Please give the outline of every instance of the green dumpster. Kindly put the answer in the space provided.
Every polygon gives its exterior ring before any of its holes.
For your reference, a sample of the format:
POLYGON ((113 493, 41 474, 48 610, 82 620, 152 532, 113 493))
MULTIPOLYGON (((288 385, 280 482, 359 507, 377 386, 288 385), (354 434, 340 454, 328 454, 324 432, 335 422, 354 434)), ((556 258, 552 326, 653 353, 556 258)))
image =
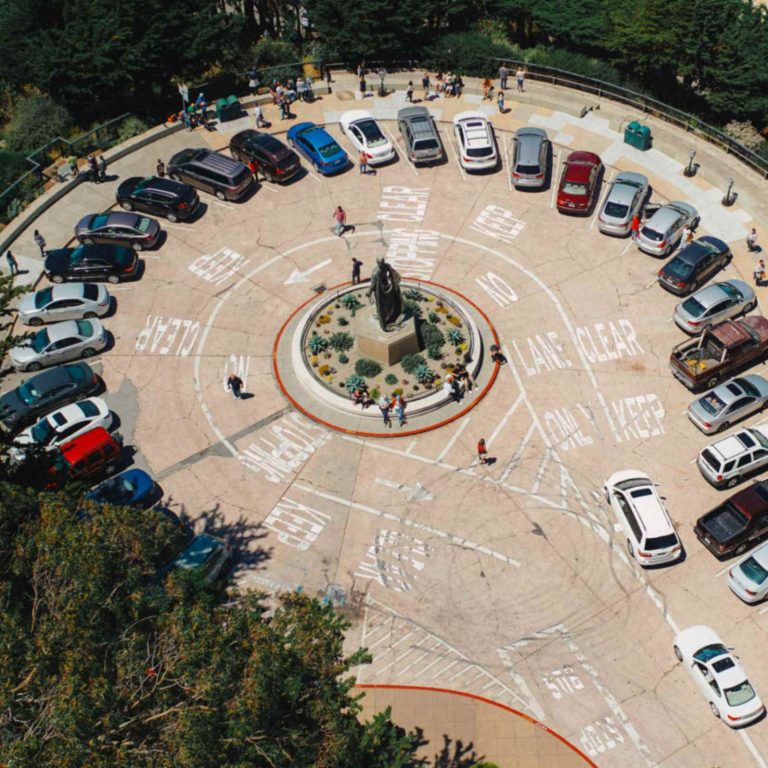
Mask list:
POLYGON ((636 133, 635 138, 636 142, 635 146, 639 149, 645 151, 651 148, 652 140, 651 131, 649 127, 645 125, 640 125, 636 133))
POLYGON ((638 139, 638 135, 639 131, 642 127, 640 123, 636 121, 631 121, 626 127, 624 133, 624 143, 634 147, 639 148, 638 139))

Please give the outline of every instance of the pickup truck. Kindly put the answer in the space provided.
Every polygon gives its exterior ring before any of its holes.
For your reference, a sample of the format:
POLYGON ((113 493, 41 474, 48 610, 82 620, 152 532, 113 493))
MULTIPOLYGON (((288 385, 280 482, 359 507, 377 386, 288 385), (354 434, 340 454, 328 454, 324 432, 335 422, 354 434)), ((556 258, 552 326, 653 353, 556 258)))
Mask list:
POLYGON ((670 368, 674 376, 690 389, 713 388, 723 377, 751 364, 762 358, 768 350, 768 320, 757 314, 737 320, 727 320, 704 330, 700 337, 684 341, 673 349, 670 359, 670 368))

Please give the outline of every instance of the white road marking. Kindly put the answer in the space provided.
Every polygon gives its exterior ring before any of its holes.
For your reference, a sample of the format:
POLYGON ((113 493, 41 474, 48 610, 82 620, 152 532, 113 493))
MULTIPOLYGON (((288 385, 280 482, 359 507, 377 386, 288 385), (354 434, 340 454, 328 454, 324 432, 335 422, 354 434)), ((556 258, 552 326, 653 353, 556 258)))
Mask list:
POLYGON ((118 291, 124 291, 133 290, 136 286, 132 285, 114 286, 110 284, 108 288, 110 293, 118 291))
POLYGON ((283 285, 289 285, 307 282, 307 276, 333 262, 332 259, 329 258, 305 270, 294 269, 287 279, 284 281, 283 285))
POLYGON ((627 240, 627 242, 625 246, 620 255, 622 256, 626 254, 630 247, 634 245, 634 241, 632 237, 630 236, 627 240))
POLYGON ((420 175, 417 169, 409 157, 407 151, 400 153, 397 140, 391 132, 389 128, 385 124, 384 129, 390 137, 392 144, 402 157, 404 157, 411 169, 417 177, 420 175))
POLYGON ((261 184, 260 182, 259 188, 274 194, 279 194, 277 189, 273 188, 270 184, 266 182, 262 182, 261 184))
POLYGON ((646 290, 650 288, 659 281, 657 280, 659 279, 655 278, 645 286, 645 290, 646 290))
MULTIPOLYGON (((506 424, 509 419, 517 409, 521 402, 525 402, 525 396, 522 392, 516 399, 505 415, 502 418, 486 442, 487 447, 490 448, 497 437, 506 424)), ((438 457, 439 460, 442 457, 438 457)), ((507 351, 505 347, 505 352, 507 351)))
MULTIPOLYGON (((597 199, 595 203, 595 212, 591 220, 589 229, 592 230, 597 222, 601 208, 600 204, 601 188, 600 193, 597 193, 597 199)), ((609 185, 614 175, 613 169, 608 173, 610 174, 609 178, 604 181, 609 185)))
POLYGON ((446 444, 436 458, 436 461, 442 461, 444 457, 448 454, 471 421, 471 417, 468 416, 464 419, 446 444))
POLYGON ((224 208, 228 210, 234 210, 235 206, 229 203, 226 203, 217 199, 218 198, 213 198, 207 201, 220 207, 224 208))
POLYGON ((503 164, 506 169, 506 173, 508 184, 509 191, 512 193, 513 189, 511 173, 511 164, 509 160, 507 147, 506 142, 505 134, 502 132, 503 160, 504 160, 503 164))
POLYGON ((166 221, 162 223, 162 227, 165 228, 177 229, 190 232, 195 232, 196 230, 193 226, 171 223, 166 221))
POLYGON ((467 176, 460 162, 459 163, 458 151, 454 144, 452 136, 445 134, 442 129, 438 129, 441 135, 445 135, 445 139, 444 144, 448 144, 450 148, 452 156, 462 176, 463 180, 466 180, 467 176))
POLYGON ((556 171, 553 171, 552 175, 550 180, 552 189, 550 205, 550 208, 554 208, 555 200, 556 193, 559 185, 557 179, 559 179, 559 170, 562 151, 559 147, 558 149, 556 171))
POLYGON ((408 501, 430 501, 434 499, 434 495, 418 482, 413 486, 404 485, 404 484, 382 478, 376 477, 375 482, 390 488, 404 492, 408 501))
POLYGON ((319 176, 312 170, 308 167, 306 169, 309 176, 317 182, 322 184, 323 180, 320 176, 319 176))
POLYGON ((763 614, 767 612, 768 612, 768 604, 767 606, 761 609, 760 608, 759 614, 763 614))
POLYGON ((755 746, 748 734, 743 730, 739 730, 738 733, 760 768, 768 768, 768 765, 755 746))

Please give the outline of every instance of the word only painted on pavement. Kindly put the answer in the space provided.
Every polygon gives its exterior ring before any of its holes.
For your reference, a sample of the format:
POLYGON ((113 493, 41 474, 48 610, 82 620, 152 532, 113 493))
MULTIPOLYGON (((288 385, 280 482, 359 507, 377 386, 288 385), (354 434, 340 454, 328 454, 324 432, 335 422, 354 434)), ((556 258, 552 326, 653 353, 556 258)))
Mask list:
POLYGON ((411 591, 414 575, 423 569, 431 548, 424 541, 396 531, 378 530, 374 543, 370 547, 354 575, 360 578, 374 580, 382 586, 397 592, 411 591))
POLYGON ((205 254, 191 263, 187 269, 196 276, 214 285, 221 286, 240 274, 249 262, 249 260, 230 248, 223 247, 213 254, 205 254))
POLYGON ((624 743, 624 736, 611 718, 607 716, 581 729, 579 740, 582 748, 589 756, 594 758, 624 743))
POLYGON ((436 263, 436 253, 439 242, 439 233, 435 231, 418 229, 411 231, 403 229, 397 229, 390 234, 386 260, 404 276, 427 280, 431 279, 436 263))
POLYGON ((278 541, 286 545, 301 551, 306 551, 317 539, 323 531, 327 523, 331 520, 331 516, 284 497, 273 508, 263 523, 264 527, 276 533, 278 541))
POLYGON ((243 383, 243 389, 247 391, 247 385, 250 362, 250 357, 241 355, 230 354, 225 362, 222 380, 223 390, 228 391, 227 381, 230 374, 235 374, 243 383))
POLYGON ((136 340, 135 348, 137 352, 164 355, 173 354, 184 357, 188 356, 193 350, 200 331, 200 322, 179 318, 165 318, 161 316, 148 315, 145 327, 139 333, 136 340))
POLYGON ((508 210, 496 205, 488 205, 478 216, 470 227, 471 229, 506 243, 510 243, 519 236, 525 227, 525 223, 508 210))
POLYGON ((263 474, 266 480, 275 483, 284 482, 298 471, 316 450, 322 446, 330 436, 328 431, 305 418, 301 414, 293 413, 264 429, 266 436, 259 436, 258 442, 254 442, 238 454, 239 461, 250 470, 263 474))
POLYGON ((378 216, 381 221, 389 221, 418 223, 424 220, 431 189, 426 188, 416 189, 399 186, 388 186, 383 188, 379 208, 378 216))

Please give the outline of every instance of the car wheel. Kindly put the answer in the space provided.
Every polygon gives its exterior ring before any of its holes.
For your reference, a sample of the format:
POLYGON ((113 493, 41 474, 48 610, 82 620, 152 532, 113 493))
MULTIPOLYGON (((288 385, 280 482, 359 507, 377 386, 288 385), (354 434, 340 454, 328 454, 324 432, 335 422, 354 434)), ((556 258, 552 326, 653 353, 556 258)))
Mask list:
POLYGON ((28 324, 31 326, 37 327, 43 325, 43 321, 39 318, 31 318, 28 324))
POLYGON ((315 162, 313 162, 313 167, 315 171, 315 172, 319 173, 320 171, 318 164, 315 162))
POLYGON ((92 357, 96 354, 96 350, 92 348, 88 347, 83 350, 82 354, 82 358, 88 358, 92 357))
POLYGON ((725 431, 730 427, 730 423, 727 421, 725 421, 718 427, 717 432, 721 432, 725 431))
POLYGON ((141 252, 143 249, 143 244, 138 242, 135 242, 131 244, 133 249, 137 252, 141 252))
POLYGON ((218 199, 222 201, 226 200, 225 194, 220 190, 215 191, 215 195, 218 199))
POLYGON ((296 146, 295 142, 291 139, 289 137, 288 142, 288 143, 291 148, 295 148, 296 146))
POLYGON ((634 559, 635 556, 633 546, 630 540, 628 538, 626 543, 627 547, 627 551, 630 557, 634 559))
POLYGON ((604 497, 607 504, 610 505, 611 503, 611 496, 609 491, 607 487, 604 487, 604 497))
POLYGON ((93 319, 97 317, 97 314, 94 312, 86 312, 84 315, 84 319, 93 319))
POLYGON ((691 225, 691 229, 695 231, 698 227, 700 223, 700 217, 697 217, 692 221, 691 225))
POLYGON ((170 179, 175 181, 180 182, 181 180, 177 173, 171 173, 170 175, 170 179))
POLYGON ((747 549, 748 548, 748 544, 747 542, 743 542, 735 548, 734 553, 735 556, 739 556, 743 554, 747 549))
POLYGON ((710 708, 712 712, 717 719, 720 719, 721 717, 720 713, 716 705, 712 702, 710 702, 710 708))
POLYGON ((31 362, 26 366, 24 370, 33 372, 41 370, 42 366, 39 362, 31 362))
POLYGON ((674 645, 674 652, 677 659, 681 662, 683 661, 683 657, 681 652, 678 646, 674 645))
POLYGON ((169 212, 167 216, 168 221, 174 223, 178 221, 178 217, 175 213, 169 212))
POLYGON ((120 204, 122 209, 126 211, 132 211, 133 207, 131 203, 127 201, 122 201, 120 204))
POLYGON ((54 275, 50 277, 51 281, 55 283, 60 284, 64 282, 64 277, 60 275, 54 275))
POLYGON ((110 476, 114 474, 117 468, 117 467, 114 463, 110 463, 106 465, 105 464, 104 471, 107 476, 110 476))
POLYGON ((755 309, 757 305, 757 300, 755 299, 746 306, 743 312, 743 314, 747 314, 755 309))
POLYGON ((120 282, 120 278, 117 274, 112 274, 107 277, 108 282, 113 283, 111 284, 116 284, 120 282))
POLYGON ((735 486, 739 483, 741 478, 739 476, 735 476, 731 478, 726 482, 725 487, 729 488, 733 488, 735 486))
POLYGON ((712 389, 716 386, 719 379, 719 377, 717 376, 713 376, 707 381, 705 385, 708 389, 712 389))

